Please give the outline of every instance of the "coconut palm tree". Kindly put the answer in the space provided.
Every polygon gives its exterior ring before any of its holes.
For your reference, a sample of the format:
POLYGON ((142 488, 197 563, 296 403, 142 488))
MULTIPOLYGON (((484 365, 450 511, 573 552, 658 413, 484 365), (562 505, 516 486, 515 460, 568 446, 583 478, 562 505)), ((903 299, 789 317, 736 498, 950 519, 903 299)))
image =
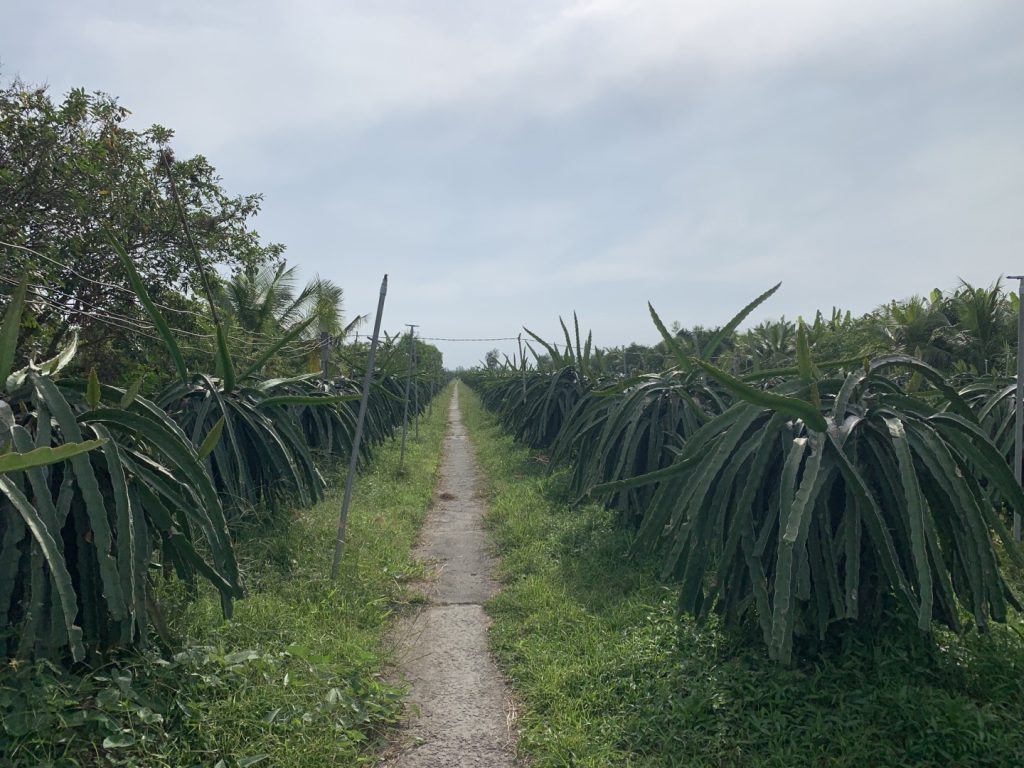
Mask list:
POLYGON ((281 263, 259 269, 248 269, 239 272, 221 284, 220 304, 238 332, 233 337, 242 349, 250 352, 296 329, 298 324, 307 324, 290 350, 306 361, 305 367, 318 366, 319 354, 317 346, 325 333, 333 339, 340 339, 361 321, 359 316, 346 327, 343 308, 343 289, 332 281, 318 276, 297 290, 296 267, 281 263))
POLYGON ((735 370, 760 370, 786 366, 794 359, 796 338, 796 324, 782 317, 777 320, 766 320, 743 333, 737 341, 735 370))
POLYGON ((963 280, 949 302, 955 314, 957 324, 967 335, 965 354, 967 362, 980 373, 988 373, 993 362, 1003 357, 1007 344, 1012 341, 1014 315, 1000 279, 987 288, 976 287, 963 280))
POLYGON ((880 342, 887 350, 916 356, 933 366, 946 369, 951 365, 958 351, 963 345, 963 337, 947 316, 942 292, 934 292, 929 298, 913 296, 903 301, 893 301, 875 310, 874 332, 880 342))
POLYGON ((301 321, 312 291, 311 285, 296 293, 296 266, 288 267, 285 262, 260 269, 249 268, 235 274, 222 284, 222 306, 238 328, 248 333, 274 336, 285 332, 296 323, 301 321))

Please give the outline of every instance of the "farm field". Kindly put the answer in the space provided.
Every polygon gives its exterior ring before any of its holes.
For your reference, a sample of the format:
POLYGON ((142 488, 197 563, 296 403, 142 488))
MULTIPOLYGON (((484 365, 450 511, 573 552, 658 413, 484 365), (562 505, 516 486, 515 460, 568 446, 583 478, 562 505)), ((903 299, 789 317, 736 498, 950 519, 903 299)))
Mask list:
POLYGON ((782 668, 744 637, 726 631, 718 620, 699 627, 692 619, 676 617, 677 591, 658 578, 657 558, 629 556, 634 537, 615 522, 615 514, 595 503, 574 504, 565 470, 549 475, 541 453, 515 443, 475 396, 463 395, 466 422, 490 484, 490 522, 502 562, 503 591, 491 603, 493 651, 522 700, 521 747, 536 766, 1006 766, 1018 763, 1024 751, 1024 625, 1019 616, 985 636, 940 632, 931 640, 910 643, 898 629, 889 636, 851 638, 841 653, 782 668))
POLYGON ((431 504, 446 423, 447 389, 420 425, 420 440, 409 442, 402 475, 398 475, 400 441, 384 443, 361 476, 354 497, 347 554, 337 583, 326 577, 345 478, 339 467, 330 474, 330 487, 318 505, 297 511, 289 525, 242 536, 235 545, 249 591, 229 622, 222 621, 216 590, 207 588, 190 597, 171 585, 159 591, 175 646, 170 656, 157 648, 150 653, 121 655, 85 675, 67 676, 51 665, 4 667, 0 674, 4 731, 0 746, 6 766, 105 764, 159 766, 212 765, 322 766, 363 764, 387 744, 388 734, 402 716, 403 692, 399 682, 384 678, 392 646, 387 637, 394 616, 410 596, 405 585, 421 576, 422 566, 410 557, 419 526, 431 504))
MULTIPOLYGON (((510 739, 523 761, 549 766, 1008 765, 1024 756, 1024 630, 1020 603, 1022 554, 1014 533, 1024 502, 1014 471, 1011 356, 990 357, 991 372, 979 375, 967 362, 977 346, 957 348, 958 364, 904 352, 879 314, 737 329, 778 287, 765 291, 714 331, 669 330, 650 307, 660 342, 635 355, 599 348, 574 320, 557 344, 528 331, 527 356, 488 361, 436 394, 444 374, 437 352, 412 336, 385 339, 377 382, 358 406, 354 376, 309 373, 263 379, 259 373, 313 321, 303 320, 237 366, 223 321, 214 321, 211 351, 222 376, 192 372, 167 321, 123 250, 118 258, 173 366, 173 377, 153 396, 73 375, 75 343, 49 363, 14 367, 21 314, 34 308, 24 279, 5 310, 1 337, 10 450, 2 455, 8 663, 0 674, 4 756, 13 765, 316 765, 334 761, 372 764, 409 749, 407 696, 420 701, 433 673, 464 663, 445 638, 424 644, 426 674, 388 654, 402 605, 435 602, 411 584, 437 580, 456 551, 417 561, 412 549, 435 494, 443 441, 465 439, 446 408, 454 386, 479 458, 504 590, 488 602, 491 648, 512 689, 508 712, 491 724, 500 744, 478 744, 481 755, 508 753, 510 739), (342 457, 361 470, 339 578, 329 578, 326 567, 340 501, 342 457), (366 415, 367 443, 356 445, 353 429, 366 415)), ((988 308, 994 339, 1007 336, 1017 299, 997 285, 931 296, 932 311, 966 327, 976 303, 988 308)), ((429 729, 409 754, 414 761, 438 750, 457 762, 469 743, 429 729)), ((466 677, 430 703, 444 713, 458 702, 466 677)), ((350 346, 341 362, 357 370, 366 347, 350 346)), ((490 583, 479 565, 460 578, 490 583)), ((483 731, 479 715, 458 727, 483 731)))
POLYGON ((582 0, 524 4, 315 3, 97 4, 15 3, 0 35, 0 768, 558 768, 997 768, 1024 765, 1024 351, 1024 160, 1021 141, 1024 5, 1003 0, 955 4, 789 4, 582 0))

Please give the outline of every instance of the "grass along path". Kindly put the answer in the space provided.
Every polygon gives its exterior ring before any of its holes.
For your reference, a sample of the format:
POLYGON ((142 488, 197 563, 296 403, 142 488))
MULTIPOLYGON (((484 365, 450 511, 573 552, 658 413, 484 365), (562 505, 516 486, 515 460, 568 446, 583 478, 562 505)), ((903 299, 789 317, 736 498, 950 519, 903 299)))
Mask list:
POLYGON ((330 561, 344 486, 344 471, 339 468, 322 503, 298 513, 288 529, 238 543, 249 595, 237 604, 233 620, 224 623, 216 596, 205 592, 195 600, 167 606, 173 634, 188 639, 186 650, 167 663, 154 655, 130 658, 86 678, 56 677, 49 671, 22 669, 20 683, 7 673, 0 677, 0 698, 32 682, 36 691, 23 708, 32 725, 22 738, 0 746, 6 765, 125 765, 155 767, 209 766, 218 768, 350 766, 373 763, 387 731, 402 715, 403 692, 386 682, 381 673, 390 659, 386 637, 397 608, 408 599, 405 583, 422 577, 422 566, 411 557, 412 546, 432 502, 447 419, 450 388, 435 401, 431 416, 420 423, 420 441, 408 440, 404 473, 398 478, 399 439, 379 447, 372 465, 359 476, 352 503, 347 547, 338 582, 329 580, 330 561))
POLYGON ((922 642, 917 648, 879 638, 850 648, 838 659, 800 668, 782 668, 714 626, 698 628, 690 620, 675 618, 675 593, 653 577, 654 567, 627 559, 629 535, 613 525, 612 515, 596 505, 572 509, 558 477, 546 477, 543 463, 508 437, 471 392, 462 390, 464 418, 490 486, 489 519, 502 561, 503 591, 487 606, 494 620, 491 642, 501 667, 523 701, 520 748, 533 757, 533 766, 830 766, 855 768, 891 766, 1007 766, 1024 764, 1024 644, 1019 616, 1012 627, 996 627, 988 637, 939 635, 937 648, 922 642))

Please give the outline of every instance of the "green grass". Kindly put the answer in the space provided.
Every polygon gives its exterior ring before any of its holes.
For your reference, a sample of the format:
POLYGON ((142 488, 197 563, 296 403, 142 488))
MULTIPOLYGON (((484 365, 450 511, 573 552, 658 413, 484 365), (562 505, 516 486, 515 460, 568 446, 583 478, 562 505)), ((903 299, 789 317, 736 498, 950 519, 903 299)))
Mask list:
POLYGON ((342 468, 332 479, 325 500, 314 508, 298 512, 289 527, 238 543, 241 560, 250 594, 237 604, 233 620, 223 621, 217 596, 210 591, 186 601, 180 591, 168 587, 166 615, 180 652, 169 660, 155 653, 129 657, 86 675, 70 676, 45 664, 0 670, 0 764, 19 766, 51 765, 212 766, 243 768, 249 765, 321 768, 372 763, 390 728, 401 716, 404 693, 382 678, 389 654, 385 637, 396 611, 409 599, 404 584, 422 574, 410 551, 433 498, 451 390, 438 397, 431 417, 421 423, 419 442, 409 439, 403 474, 398 478, 398 440, 384 445, 357 483, 350 516, 348 542, 339 580, 331 582, 329 570, 344 484, 342 468))
POLYGON ((699 627, 675 614, 675 592, 655 579, 653 565, 628 559, 629 535, 615 526, 612 515, 594 504, 574 509, 566 498, 564 478, 546 476, 542 462, 507 437, 470 392, 464 392, 461 400, 469 430, 491 485, 489 519, 501 556, 505 590, 488 605, 493 618, 492 647, 504 671, 523 701, 521 749, 531 756, 534 766, 847 766, 857 768, 884 766, 1010 766, 1024 763, 1024 628, 1018 616, 1011 627, 996 627, 988 636, 937 634, 934 642, 909 642, 898 631, 857 641, 826 660, 786 668, 769 661, 759 648, 713 625, 699 627))

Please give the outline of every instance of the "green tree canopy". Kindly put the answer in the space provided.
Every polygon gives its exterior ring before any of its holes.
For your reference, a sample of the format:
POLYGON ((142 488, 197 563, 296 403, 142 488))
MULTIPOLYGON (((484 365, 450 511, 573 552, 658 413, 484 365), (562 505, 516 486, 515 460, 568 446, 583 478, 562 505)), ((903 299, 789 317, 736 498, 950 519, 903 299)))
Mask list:
MULTIPOLYGON (((248 224, 260 209, 261 195, 230 196, 212 165, 201 155, 179 161, 163 154, 173 133, 157 125, 139 132, 125 126, 130 111, 108 95, 75 89, 57 103, 44 88, 32 88, 16 80, 0 90, 0 228, 1 296, 13 290, 9 276, 28 272, 32 286, 30 311, 19 348, 44 357, 62 344, 73 326, 81 326, 79 365, 102 367, 109 379, 129 375, 133 367, 154 367, 146 358, 158 349, 140 332, 147 324, 107 241, 108 228, 131 255, 152 298, 168 308, 169 322, 188 333, 207 334, 202 311, 190 298, 200 282, 200 267, 191 254, 169 190, 167 167, 171 169, 198 249, 207 267, 229 272, 260 267, 279 259, 283 246, 263 244, 248 224)), ((195 338, 194 346, 205 351, 209 344, 195 338)))

